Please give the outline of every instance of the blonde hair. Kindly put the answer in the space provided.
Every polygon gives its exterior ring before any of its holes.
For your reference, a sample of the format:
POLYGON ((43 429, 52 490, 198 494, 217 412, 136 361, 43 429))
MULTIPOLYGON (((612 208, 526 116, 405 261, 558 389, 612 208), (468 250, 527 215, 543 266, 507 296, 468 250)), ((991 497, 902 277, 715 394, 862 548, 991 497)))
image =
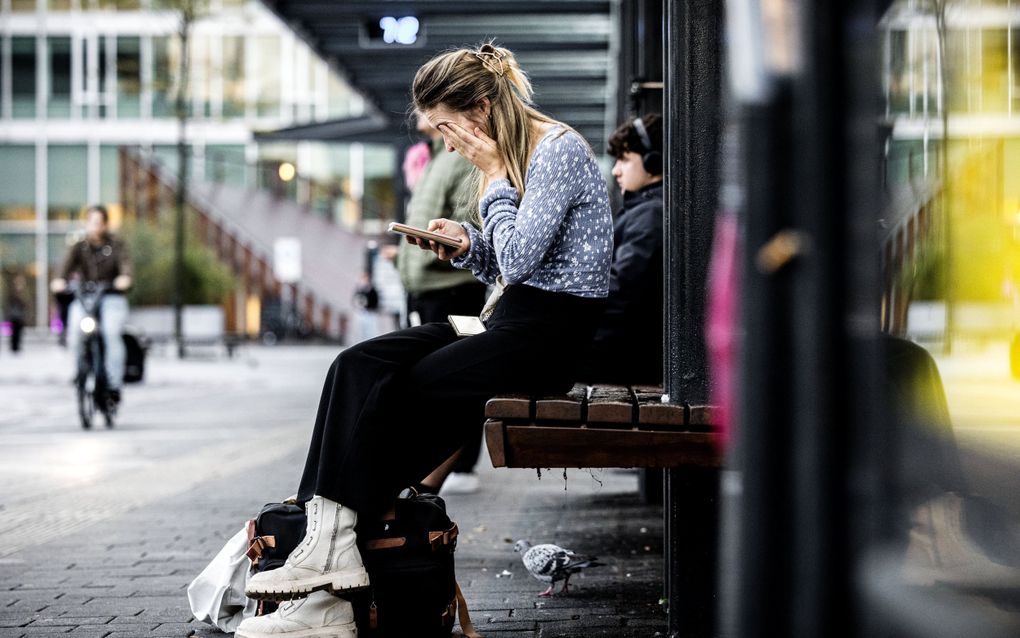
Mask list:
MULTIPOLYGON (((532 105, 532 85, 511 51, 488 42, 476 48, 463 48, 440 54, 422 66, 416 73, 412 87, 414 107, 422 112, 435 108, 441 105, 455 112, 466 112, 475 108, 487 97, 491 106, 489 114, 489 136, 494 139, 507 169, 509 179, 523 198, 525 187, 524 179, 530 157, 540 137, 533 126, 535 121, 562 126, 564 130, 560 134, 573 129, 543 114, 532 105)), ((477 170, 480 197, 487 185, 477 170)))

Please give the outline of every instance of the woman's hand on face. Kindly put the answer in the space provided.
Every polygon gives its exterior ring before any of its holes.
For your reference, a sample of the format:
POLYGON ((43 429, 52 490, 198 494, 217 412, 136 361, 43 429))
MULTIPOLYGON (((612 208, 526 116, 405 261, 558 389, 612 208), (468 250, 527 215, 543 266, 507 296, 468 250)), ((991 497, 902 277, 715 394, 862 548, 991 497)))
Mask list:
POLYGON ((432 250, 442 261, 448 261, 464 254, 470 249, 470 237, 460 224, 450 220, 441 218, 432 220, 428 225, 427 230, 461 239, 461 246, 457 248, 450 247, 431 241, 407 236, 406 240, 410 243, 418 245, 421 249, 432 250))
POLYGON ((459 153, 482 171, 489 180, 503 179, 507 178, 507 171, 494 140, 490 138, 476 126, 473 131, 469 131, 455 123, 447 121, 439 124, 438 128, 443 134, 448 143, 459 153))

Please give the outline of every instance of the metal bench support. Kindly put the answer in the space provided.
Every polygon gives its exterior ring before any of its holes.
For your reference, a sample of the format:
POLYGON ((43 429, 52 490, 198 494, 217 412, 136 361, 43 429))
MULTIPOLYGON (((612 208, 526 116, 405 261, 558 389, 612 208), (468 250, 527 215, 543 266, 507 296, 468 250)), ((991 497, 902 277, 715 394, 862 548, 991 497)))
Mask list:
MULTIPOLYGON (((673 402, 709 403, 704 331, 706 281, 718 193, 718 149, 720 113, 722 0, 667 0, 665 4, 664 90, 665 149, 664 292, 665 303, 664 350, 664 387, 673 402)), ((665 594, 669 606, 668 635, 672 637, 713 636, 716 582, 718 469, 676 468, 667 470, 664 482, 665 549, 665 594)))

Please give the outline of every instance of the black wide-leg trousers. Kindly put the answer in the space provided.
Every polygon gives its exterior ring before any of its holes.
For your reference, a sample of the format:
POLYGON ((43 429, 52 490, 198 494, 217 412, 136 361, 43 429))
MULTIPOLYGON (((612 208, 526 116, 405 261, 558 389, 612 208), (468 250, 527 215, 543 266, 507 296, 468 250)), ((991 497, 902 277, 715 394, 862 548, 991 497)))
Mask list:
POLYGON ((566 392, 575 380, 575 371, 589 346, 602 311, 603 301, 541 290, 519 284, 507 288, 482 334, 458 338, 447 323, 432 323, 383 335, 343 350, 330 367, 324 385, 298 496, 303 502, 318 494, 370 516, 383 512, 402 489, 423 479, 470 439, 480 436, 486 400, 499 393, 550 394, 566 392))

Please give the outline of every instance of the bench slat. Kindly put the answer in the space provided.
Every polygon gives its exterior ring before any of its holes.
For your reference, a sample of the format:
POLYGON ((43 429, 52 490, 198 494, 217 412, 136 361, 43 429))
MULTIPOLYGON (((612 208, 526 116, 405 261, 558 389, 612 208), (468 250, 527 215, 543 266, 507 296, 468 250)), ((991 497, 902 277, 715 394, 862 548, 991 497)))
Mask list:
POLYGON ((588 424, 596 426, 603 424, 628 424, 633 423, 634 419, 635 408, 630 390, 624 386, 599 385, 593 386, 589 395, 588 408, 588 424))
POLYGON ((640 384, 631 386, 636 395, 655 395, 660 397, 664 393, 664 389, 662 385, 657 385, 640 384))
POLYGON ((506 460, 504 444, 505 438, 505 434, 503 422, 499 421, 489 420, 485 424, 484 431, 486 444, 493 467, 506 467, 506 460), (489 425, 493 423, 494 427, 490 428, 489 425))
POLYGON ((579 383, 574 386, 567 394, 556 396, 540 398, 535 401, 535 421, 562 421, 571 422, 575 425, 581 425, 586 419, 587 386, 579 383))
POLYGON ((487 401, 485 409, 485 418, 498 418, 516 420, 527 420, 531 419, 533 415, 532 408, 532 401, 530 397, 523 395, 502 395, 491 398, 487 401))
POLYGON ((685 408, 681 405, 662 403, 663 390, 662 386, 644 385, 636 385, 632 387, 638 406, 638 422, 642 429, 654 429, 654 427, 666 427, 670 429, 683 429, 687 421, 685 408))
POLYGON ((716 424, 715 407, 707 405, 690 405, 689 409, 688 426, 692 429, 697 430, 708 431, 716 424))
POLYGON ((491 449, 494 442, 501 453, 492 455, 493 467, 513 467, 524 468, 547 467, 554 468, 613 467, 663 467, 690 466, 719 467, 720 461, 715 445, 716 434, 703 432, 679 432, 550 427, 506 424, 500 421, 490 420, 485 424, 486 436, 491 449))
POLYGON ((685 410, 684 406, 672 404, 662 404, 660 394, 653 397, 638 397, 638 422, 641 429, 649 429, 661 427, 679 430, 684 428, 686 424, 685 410))

